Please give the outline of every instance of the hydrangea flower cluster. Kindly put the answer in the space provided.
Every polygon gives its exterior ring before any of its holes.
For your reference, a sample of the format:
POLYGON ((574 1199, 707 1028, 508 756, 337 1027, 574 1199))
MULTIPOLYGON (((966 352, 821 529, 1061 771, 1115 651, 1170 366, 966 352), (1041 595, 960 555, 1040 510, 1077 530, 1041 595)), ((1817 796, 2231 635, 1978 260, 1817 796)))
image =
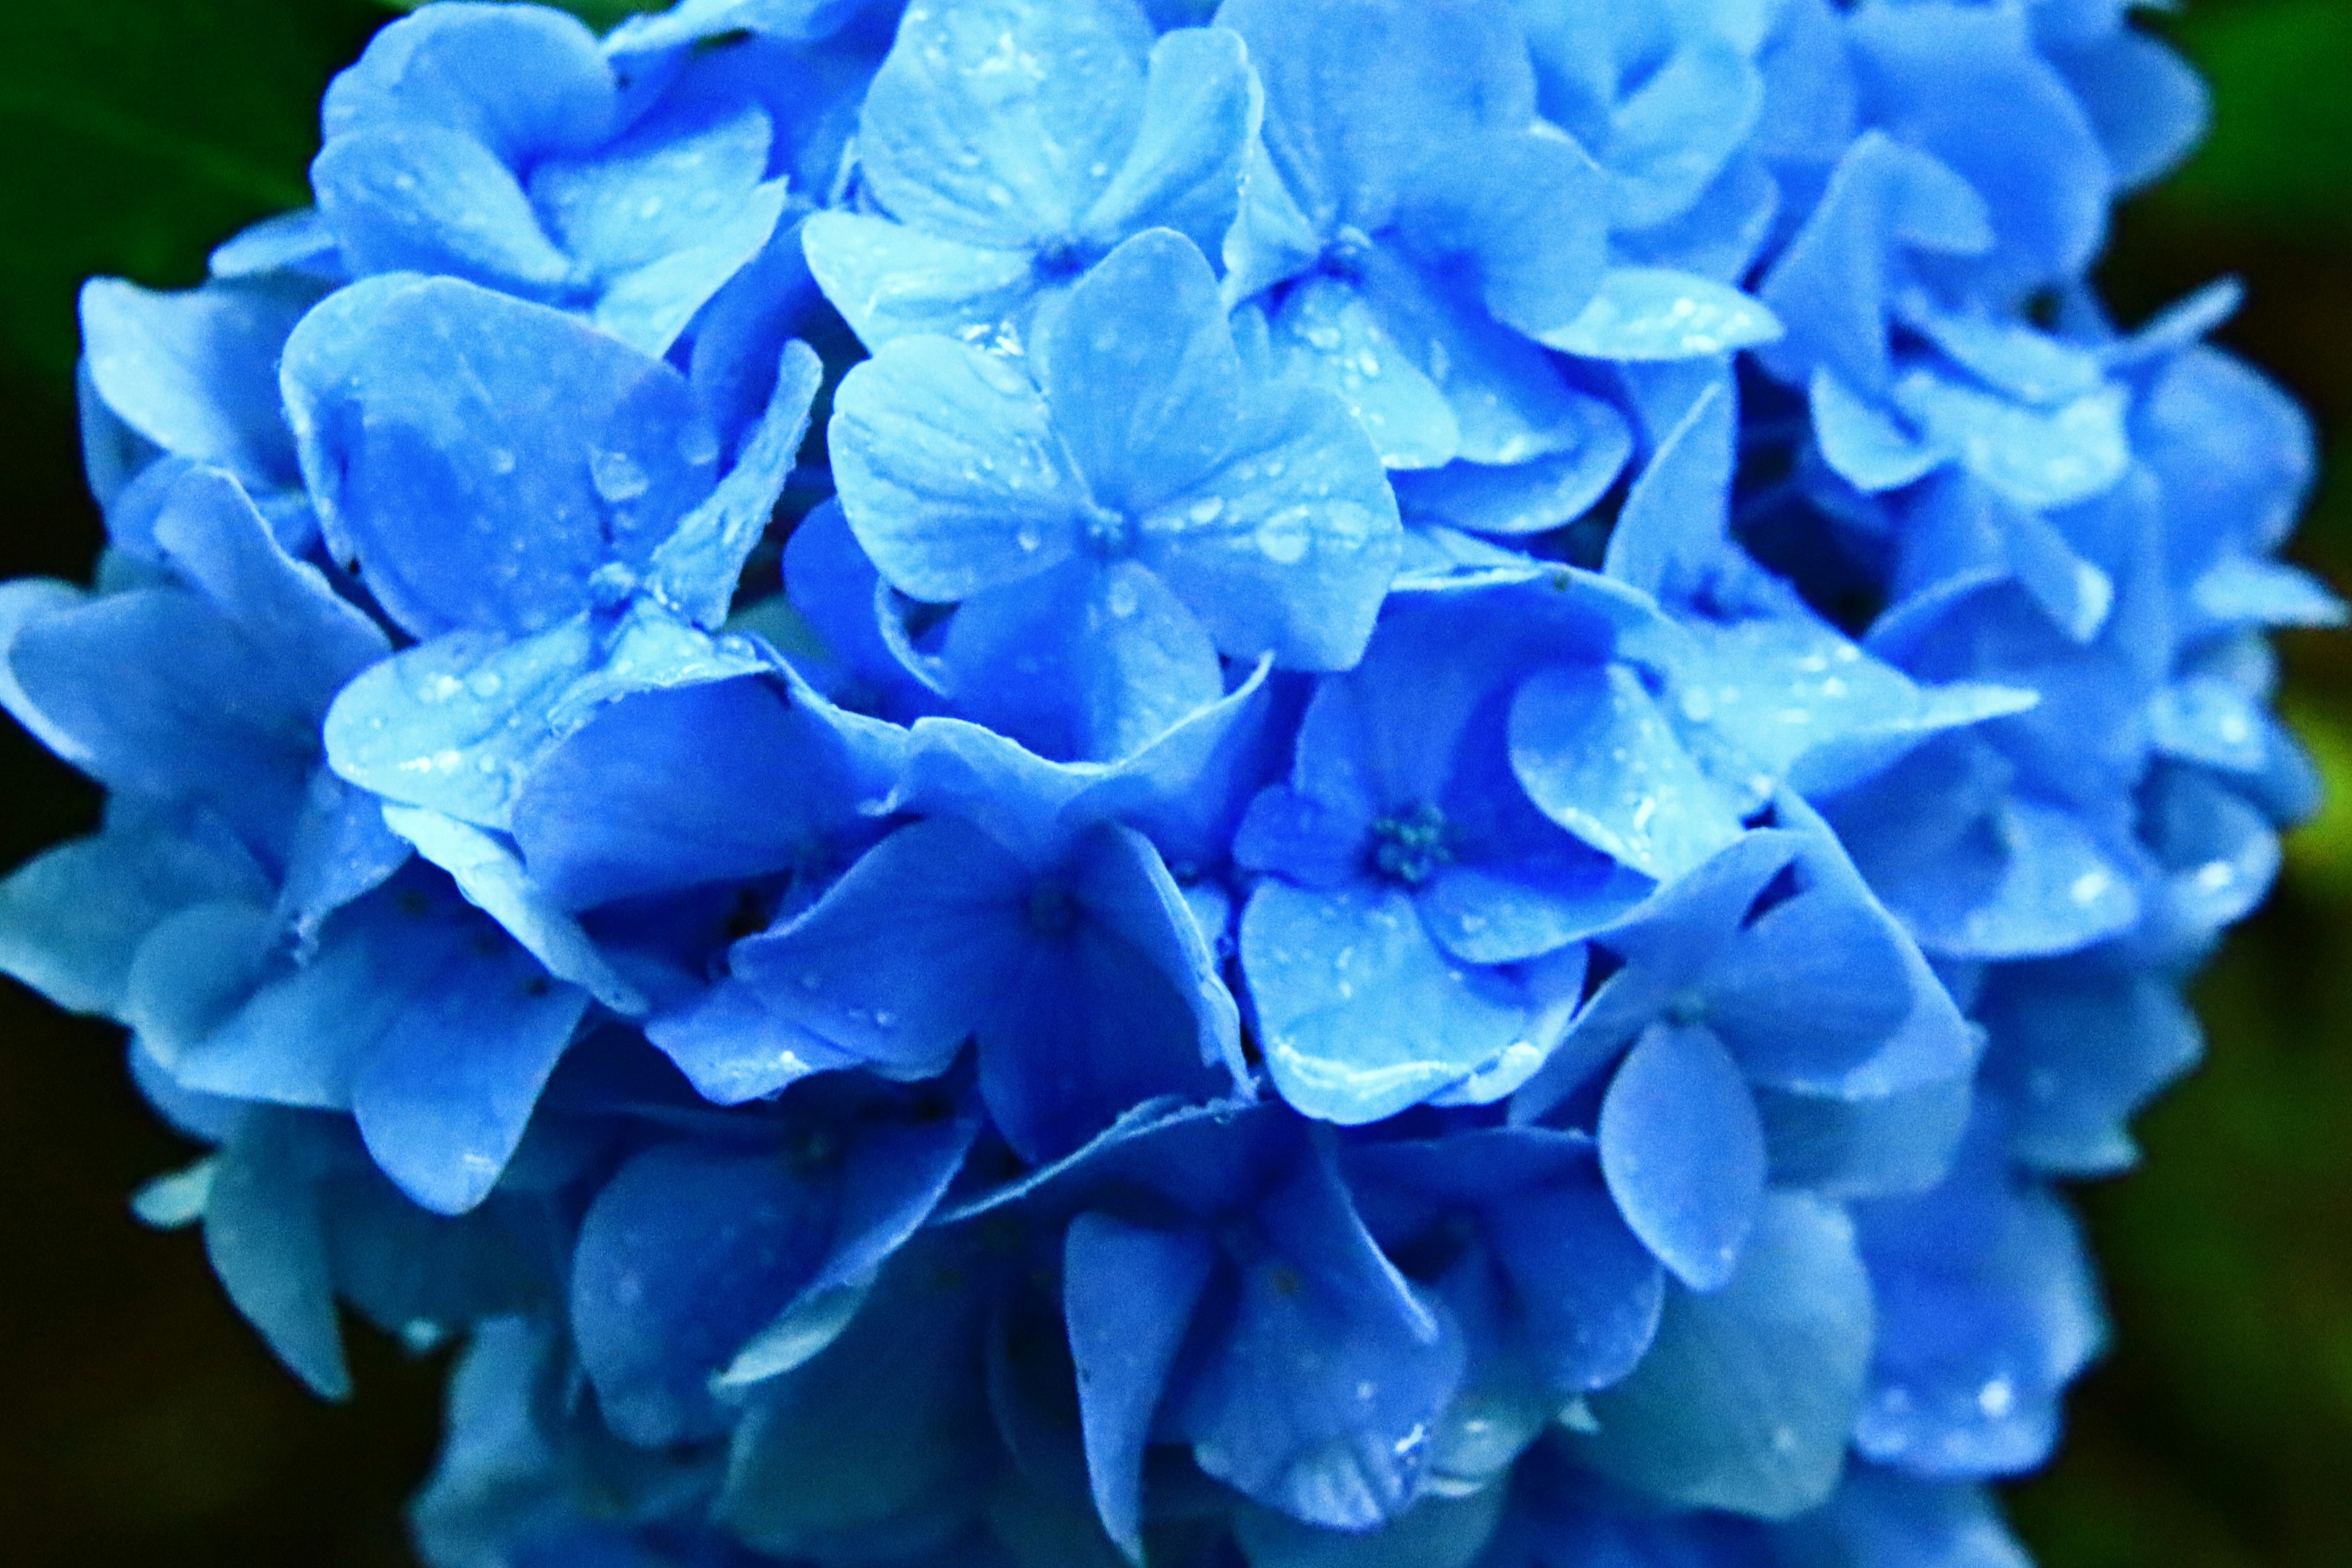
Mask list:
POLYGON ((209 1155, 140 1195, 151 1222, 196 1225, 229 1296, 311 1387, 345 1393, 338 1303, 423 1347, 461 1337, 446 1453, 415 1520, 437 1568, 699 1564, 1218 1568, 2017 1568, 1984 1484, 2038 1464, 2103 1324, 2060 1181, 2127 1164, 2126 1117, 2197 1053, 2182 979, 2263 894, 2314 774, 2271 712, 2267 627, 2337 619, 2326 591, 2275 559, 2311 474, 2310 437, 2288 399, 2201 339, 2231 309, 2225 288, 2122 331, 2084 281, 2113 200, 2175 162, 2202 121, 2195 79, 2107 0, 689 0, 605 36, 530 5, 435 4, 386 28, 326 97, 313 207, 239 235, 184 294, 94 281, 82 298, 84 437, 110 537, 95 584, 0 587, 0 702, 111 795, 104 826, 0 885, 0 966, 65 1006, 124 1023, 138 1084, 209 1155))

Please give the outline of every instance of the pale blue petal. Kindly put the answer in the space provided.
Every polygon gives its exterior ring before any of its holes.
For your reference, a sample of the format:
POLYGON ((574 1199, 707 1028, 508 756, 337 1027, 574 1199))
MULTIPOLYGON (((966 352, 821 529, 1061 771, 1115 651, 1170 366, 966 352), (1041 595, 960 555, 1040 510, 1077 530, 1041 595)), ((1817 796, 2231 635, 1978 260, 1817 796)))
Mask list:
POLYGON ((766 249, 789 205, 785 183, 777 181, 756 187, 733 205, 723 221, 715 221, 701 230, 702 243, 671 253, 611 279, 589 316, 596 327, 647 355, 666 355, 687 329, 730 280, 754 264, 766 249))
POLYGON ((1531 799, 1548 816, 1585 842, 1655 879, 1677 877, 1739 837, 1740 825, 1718 788, 1703 775, 1633 672, 1621 664, 1604 666, 1561 666, 1542 671, 1523 683, 1510 710, 1510 745, 1514 771, 1531 799))
POLYGON ((860 165, 877 199, 898 219, 935 234, 980 245, 1020 246, 1073 236, 1134 141, 1146 96, 1145 66, 1152 43, 1150 25, 1130 0, 974 0, 953 7, 912 7, 864 104, 858 140, 860 165))
POLYGON ((1764 1206, 1740 1271, 1724 1289, 1709 1295, 1671 1292, 1655 1345, 1628 1380, 1589 1399, 1599 1434, 1573 1439, 1579 1456, 1606 1476, 1665 1503, 1784 1520, 1818 1505, 1834 1489, 1863 1391, 1873 1341, 1873 1295, 1843 1211, 1814 1199, 1776 1194, 1764 1206))
POLYGON ((1387 467, 1426 469, 1448 462, 1461 447, 1461 432, 1442 390, 1388 335, 1356 287, 1339 278, 1311 276, 1288 291, 1271 323, 1276 361, 1286 374, 1302 375, 1339 396, 1361 425, 1387 467))
POLYGON ((770 401, 757 424, 747 433, 730 470, 653 552, 647 584, 656 595, 695 624, 714 630, 726 619, 745 560, 765 531, 806 434, 824 367, 809 345, 796 340, 784 344, 770 401))
POLYGON ((1612 268, 1601 279, 1596 293, 1573 321, 1535 334, 1546 345, 1582 357, 1613 361, 1665 362, 1710 357, 1765 344, 1781 337, 1783 329, 1773 312, 1754 297, 1700 275, 1657 268, 1612 268))
POLYGON ((761 184, 767 170, 772 131, 768 116, 755 104, 692 103, 660 109, 588 158, 542 161, 530 171, 530 195, 565 248, 600 274, 611 278, 705 243, 711 227, 726 225, 761 184))
POLYGON ((801 233, 809 268, 832 303, 870 352, 899 337, 934 333, 984 343, 1033 298, 1037 286, 1033 256, 1026 249, 983 247, 939 237, 881 217, 828 210, 811 216, 801 233))
POLYGON ((1608 492, 1633 454, 1633 435, 1624 418, 1613 406, 1596 398, 1579 398, 1573 405, 1579 437, 1571 448, 1507 468, 1463 462, 1423 472, 1397 474, 1391 479, 1409 519, 1438 521, 1470 532, 1514 539, 1560 528, 1586 514, 1608 492))
POLYGON ((276 383, 275 360, 297 322, 317 300, 317 289, 273 281, 218 283, 184 293, 152 293, 121 279, 98 279, 84 285, 79 300, 86 374, 104 406, 143 438, 176 456, 219 465, 257 484, 287 485, 298 473, 276 383))
POLYGON ((306 318, 288 344, 280 375, 314 503, 337 553, 357 562, 371 592, 410 630, 423 637, 460 626, 532 633, 587 605, 589 576, 609 560, 641 568, 679 515, 702 499, 713 481, 718 446, 682 375, 567 315, 453 279, 391 276, 364 280, 338 293, 306 318))
POLYGON ((350 268, 358 275, 401 271, 440 273, 533 297, 552 298, 573 279, 573 262, 543 233, 529 199, 507 165, 479 142, 461 132, 429 124, 388 121, 332 139, 311 165, 310 177, 319 209, 350 268))
POLYGON ((1045 399, 1015 365, 968 345, 941 338, 916 337, 887 343, 841 382, 827 435, 836 484, 853 532, 885 578, 914 598, 945 603, 1048 570, 1077 551, 1089 504, 1049 416, 1045 399))
POLYGON ((1139 521, 1139 554, 1199 616, 1222 652, 1241 658, 1270 654, 1280 668, 1345 669, 1361 656, 1399 558, 1402 534, 1394 497, 1370 444, 1339 401, 1309 387, 1269 387, 1245 410, 1242 430, 1217 468, 1139 521))
POLYGON ((1080 233, 1104 247, 1147 226, 1171 227, 1191 237, 1204 252, 1214 254, 1236 215, 1244 158, 1255 138, 1262 112, 1262 95, 1240 39, 1223 28, 1183 28, 1165 34, 1152 48, 1139 124, 1123 162, 1080 222, 1080 233))
POLYGON ((1687 1286, 1701 1292, 1720 1289, 1732 1279, 1763 1200, 1767 1153, 1755 1104, 1736 1061, 1706 1028, 1662 1026, 1646 1032, 1612 1077, 1598 1120, 1601 1163, 1611 1193, 1633 1232, 1687 1286))
POLYGON ((359 63, 341 74, 329 88, 321 110, 323 134, 331 140, 362 127, 390 121, 442 125, 471 134, 512 165, 590 148, 607 140, 620 100, 593 34, 575 17, 552 8, 458 5, 429 10, 394 22, 377 34, 359 63))

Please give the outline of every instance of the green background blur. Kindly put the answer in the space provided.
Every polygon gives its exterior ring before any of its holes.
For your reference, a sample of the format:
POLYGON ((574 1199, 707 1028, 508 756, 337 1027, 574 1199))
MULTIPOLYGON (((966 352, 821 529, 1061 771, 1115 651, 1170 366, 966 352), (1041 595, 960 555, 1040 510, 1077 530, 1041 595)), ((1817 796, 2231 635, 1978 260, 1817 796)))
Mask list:
MULTIPOLYGON (((2073 1400, 2071 1437, 2054 1467, 2013 1492, 2015 1520, 2046 1568, 2346 1568, 2352 1563, 2352 636, 2289 638, 2286 705, 2336 785, 2336 806, 2294 839, 2278 896, 2234 941, 2200 991, 2212 1044, 2208 1065, 2144 1120, 2145 1169, 2081 1194, 2108 1282, 2117 1344, 2073 1400)), ((398 1510, 433 1450, 440 1367, 356 1334, 357 1403, 339 1409, 311 1402, 235 1318, 206 1272, 195 1237, 142 1233, 124 1207, 134 1185, 190 1155, 137 1104, 110 1028, 61 1017, 0 981, 0 1563, 37 1568, 396 1564, 406 1561, 398 1510)), ((88 273, 121 274, 153 287, 194 283, 209 247, 245 221, 303 201, 318 93, 388 14, 370 0, 0 0, 0 574, 87 574, 100 526, 80 483, 70 402, 74 286, 88 273)), ((2103 282, 2127 321, 2221 273, 2244 277, 2252 300, 2221 338, 2280 377, 2311 406, 2335 465, 2300 537, 2299 556, 2338 584, 2352 584, 2352 0, 2207 0, 2154 22, 2207 71, 2218 100, 2214 137, 2179 177, 2123 212, 2103 282)), ((96 822, 96 795, 8 725, 0 729, 0 868, 96 822)))

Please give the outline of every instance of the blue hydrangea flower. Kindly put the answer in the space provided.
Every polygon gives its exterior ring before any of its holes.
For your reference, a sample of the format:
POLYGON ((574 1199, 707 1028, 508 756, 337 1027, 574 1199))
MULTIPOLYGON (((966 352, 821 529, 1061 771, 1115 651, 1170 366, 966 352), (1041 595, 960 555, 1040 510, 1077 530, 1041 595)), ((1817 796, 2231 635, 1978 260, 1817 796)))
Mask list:
POLYGON ((83 444, 109 538, 93 585, 0 584, 0 706, 110 793, 104 825, 0 880, 0 971, 129 1030, 132 1080, 204 1156, 138 1194, 149 1224, 196 1226, 229 1297, 313 1389, 348 1392, 340 1308, 418 1347, 462 1339, 444 1457, 414 1516, 436 1566, 1159 1568, 2023 1567, 1983 1485, 2041 1463, 2105 1324, 2060 1182, 2130 1164, 2129 1117, 2200 1049, 2183 981, 2263 895, 2316 775, 2274 713, 2270 628, 2340 621, 2333 595, 2279 558, 2315 467, 2293 403, 2202 339, 2235 305, 2225 285, 2124 331, 2088 282, 2112 201, 2176 162, 2203 122, 2202 89, 2113 2, 1583 5, 1528 0, 690 0, 596 36, 551 9, 440 2, 388 26, 328 93, 311 208, 234 237, 185 293, 95 280, 81 296, 83 444))

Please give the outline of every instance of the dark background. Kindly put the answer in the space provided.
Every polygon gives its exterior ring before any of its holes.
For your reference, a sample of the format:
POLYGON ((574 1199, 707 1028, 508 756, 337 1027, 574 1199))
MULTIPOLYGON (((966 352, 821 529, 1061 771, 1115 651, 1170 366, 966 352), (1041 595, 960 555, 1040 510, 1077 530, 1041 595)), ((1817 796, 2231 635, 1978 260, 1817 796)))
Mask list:
MULTIPOLYGON (((2015 1521, 2046 1568, 2342 1568, 2352 1563, 2352 637, 2287 638, 2285 706, 2336 786, 2329 814, 2291 839, 2283 885, 2200 987, 2211 1058, 2144 1121, 2145 1169, 2081 1193, 2111 1294, 2116 1347, 2074 1398, 2070 1439, 2053 1468, 2013 1490, 2015 1521)), ((357 1402, 339 1408, 311 1401, 236 1319, 207 1273, 195 1237, 142 1232, 124 1205, 137 1184, 191 1157, 135 1100, 111 1027, 64 1017, 0 981, 0 1561, 30 1568, 379 1565, 406 1563, 398 1510, 432 1453, 441 1369, 355 1330, 357 1402)), ((70 403, 74 286, 93 272, 163 287, 194 283, 208 247, 247 220, 303 202, 318 93, 388 14, 370 0, 0 0, 0 574, 87 575, 100 532, 81 483, 70 403)), ((2352 0, 2207 0, 2152 24, 2181 44, 2216 88, 2216 134, 2177 180, 2123 212, 2103 281, 2127 321, 2221 273, 2242 275, 2252 300, 2221 339, 2281 377, 2311 408, 2336 464, 2303 531, 2298 554, 2338 584, 2352 584, 2352 0)), ((0 723, 0 868, 96 823, 96 794, 14 729, 0 723)))

